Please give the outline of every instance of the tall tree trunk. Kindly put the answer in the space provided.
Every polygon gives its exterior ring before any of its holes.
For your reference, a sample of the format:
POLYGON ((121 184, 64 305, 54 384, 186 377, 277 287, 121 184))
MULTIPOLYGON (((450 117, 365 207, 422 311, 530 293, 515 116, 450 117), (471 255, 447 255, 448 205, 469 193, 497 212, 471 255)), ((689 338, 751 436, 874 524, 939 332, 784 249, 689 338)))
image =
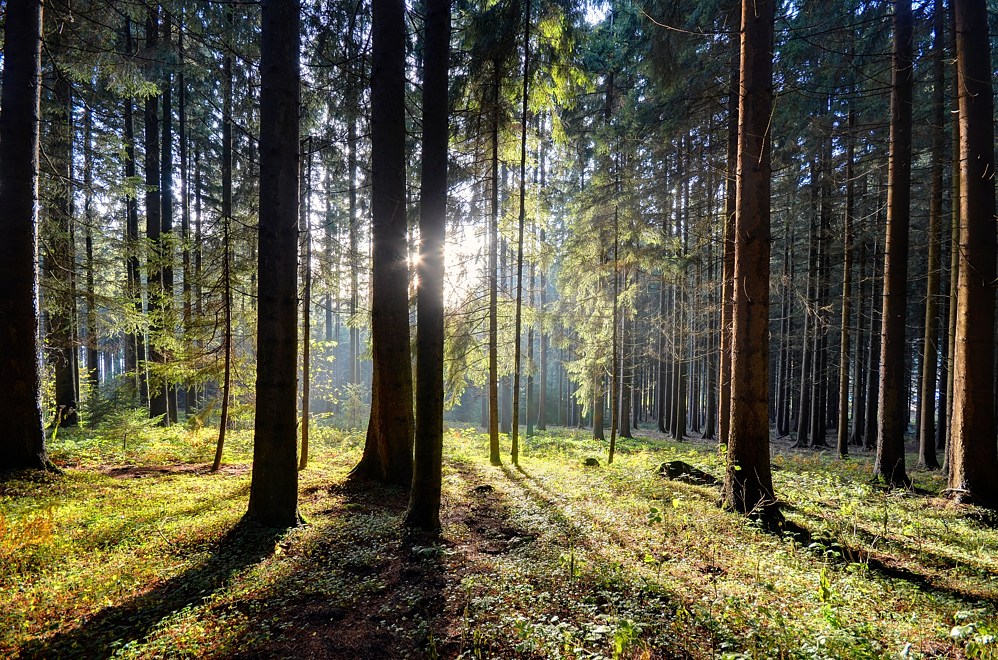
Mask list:
POLYGON ((991 54, 986 3, 982 0, 964 0, 955 4, 958 74, 962 84, 959 96, 960 148, 960 196, 961 200, 959 282, 957 300, 954 370, 954 393, 948 492, 957 501, 974 503, 993 509, 998 508, 998 448, 995 441, 994 383, 994 350, 996 255, 993 106, 991 54))
MULTIPOLYGON (((951 146, 952 150, 950 240, 950 278, 948 294, 948 308, 947 329, 948 343, 946 369, 947 373, 946 388, 945 427, 940 434, 940 448, 944 448, 943 470, 949 473, 950 440, 952 428, 952 416, 954 397, 954 379, 955 371, 957 302, 960 272, 960 253, 961 211, 962 201, 960 192, 962 188, 961 157, 961 123, 958 119, 951 122, 951 146)), ((952 115, 959 118, 959 98, 963 90, 959 72, 958 58, 953 57, 952 92, 952 115)), ((956 53, 956 37, 955 12, 951 1, 950 8, 952 52, 956 53)))
POLYGON ((411 353, 409 336, 405 151, 404 67, 405 63, 405 10, 402 0, 374 0, 372 15, 371 129, 372 145, 371 201, 372 227, 371 329, 373 368, 371 413, 363 456, 350 475, 408 487, 411 481, 414 422, 412 403, 411 353))
POLYGON ((775 499, 771 477, 768 409, 769 367, 770 205, 771 201, 770 136, 769 131, 773 100, 772 79, 772 58, 775 3, 771 0, 744 0, 742 6, 742 34, 736 204, 734 291, 732 318, 731 408, 726 471, 723 489, 725 505, 738 512, 759 514, 767 523, 774 524, 781 517, 775 499))
POLYGON ((310 363, 311 320, 312 257, 311 240, 311 203, 312 139, 308 138, 306 151, 302 160, 302 189, 300 206, 301 259, 302 281, 301 320, 301 342, 302 346, 300 447, 298 461, 298 469, 303 470, 308 466, 309 453, 311 361, 310 363))
MULTIPOLYGON (((168 67, 165 72, 161 90, 162 112, 161 165, 160 169, 161 231, 162 282, 163 290, 161 303, 162 321, 161 331, 167 344, 173 343, 175 326, 173 257, 175 246, 173 221, 174 215, 174 199, 173 186, 174 178, 173 139, 172 74, 168 67)), ((164 385, 167 389, 168 423, 175 423, 178 419, 177 388, 171 379, 164 379, 164 385)), ((171 21, 168 14, 164 14, 162 25, 162 37, 167 49, 172 48, 171 39, 171 21)), ((168 356, 164 353, 164 363, 168 362, 168 356)))
POLYGON ((518 429, 519 425, 521 358, 521 337, 522 315, 523 242, 526 217, 526 166, 528 117, 530 53, 531 0, 526 0, 524 18, 524 58, 522 83, 521 134, 519 176, 519 210, 517 230, 517 257, 514 326, 514 351, 511 438, 511 463, 518 465, 519 449, 518 429))
POLYGON ((440 528, 439 513, 440 509, 444 395, 444 295, 448 143, 448 71, 450 32, 450 0, 427 0, 425 22, 422 126, 423 130, 420 202, 420 257, 418 261, 415 456, 409 504, 405 519, 407 525, 432 532, 440 528))
POLYGON ((93 204, 93 121, 91 108, 87 106, 84 111, 84 212, 86 273, 86 334, 87 366, 86 370, 89 389, 89 395, 92 401, 97 398, 100 384, 99 340, 97 330, 97 317, 95 283, 95 267, 93 238, 95 219, 93 204))
POLYGON ((938 303, 940 272, 940 248, 942 206, 943 166, 942 161, 944 113, 944 13, 942 0, 934 0, 933 41, 933 121, 932 125, 930 198, 929 219, 924 342, 921 360, 922 370, 919 398, 919 466, 929 469, 938 469, 939 465, 935 450, 935 409, 937 384, 938 332, 939 308, 938 303))
POLYGON ((894 0, 894 48, 892 72, 890 147, 888 170, 887 228, 885 246, 882 334, 877 448, 874 477, 892 486, 907 486, 910 482, 905 466, 905 434, 908 418, 906 402, 905 365, 905 322, 907 303, 906 295, 910 212, 912 103, 913 67, 912 57, 913 27, 911 0, 894 0))
MULTIPOLYGON (((182 297, 183 313, 181 326, 185 334, 190 331, 193 321, 192 281, 189 176, 189 145, 187 127, 187 99, 186 78, 184 73, 185 57, 183 34, 186 27, 182 20, 178 34, 178 48, 180 64, 178 75, 178 133, 180 164, 181 202, 182 297)), ((192 386, 189 381, 184 383, 182 390, 185 414, 190 415, 192 408, 192 386)))
MULTIPOLYGON (((167 294, 163 280, 163 248, 161 212, 160 147, 159 96, 151 95, 145 98, 144 113, 144 137, 145 147, 144 160, 146 223, 146 236, 148 243, 147 270, 147 295, 149 320, 148 363, 148 382, 150 418, 160 418, 163 425, 169 424, 168 385, 160 372, 165 360, 160 335, 165 327, 163 301, 167 294)), ((155 52, 159 43, 158 6, 148 9, 145 26, 146 46, 150 52, 155 52)))
MULTIPOLYGON (((840 457, 847 457, 850 431, 848 416, 849 411, 850 335, 852 295, 852 279, 853 239, 855 206, 854 183, 854 168, 855 148, 853 134, 855 123, 855 116, 850 106, 847 116, 847 144, 845 176, 846 180, 846 206, 843 221, 843 268, 840 337, 838 398, 837 450, 840 457)), ((857 392, 858 377, 854 383, 854 392, 857 392)))
POLYGON ((5 319, 0 350, 0 416, 4 421, 4 432, 0 441, 0 469, 43 468, 49 465, 42 422, 40 369, 38 359, 38 274, 36 258, 38 227, 37 207, 39 166, 40 128, 42 2, 38 0, 9 0, 6 8, 4 30, 2 92, 0 96, 0 317, 5 319))
MULTIPOLYGON (((54 90, 54 100, 47 132, 42 165, 52 190, 49 202, 44 205, 45 220, 42 224, 42 261, 44 266, 45 328, 45 355, 53 370, 55 407, 50 423, 52 427, 78 425, 77 342, 76 272, 73 209, 73 115, 71 85, 66 73, 52 60, 51 65, 51 86, 54 90)), ((56 52, 64 49, 56 34, 47 47, 56 52)))
MULTIPOLYGON (((127 295, 134 300, 134 310, 137 318, 143 315, 140 262, 139 257, 138 201, 134 194, 127 192, 125 201, 126 209, 126 226, 125 230, 127 295)), ((129 325, 125 337, 124 365, 125 371, 131 375, 135 394, 140 396, 145 404, 145 397, 142 393, 146 389, 145 376, 145 347, 144 336, 133 323, 129 325)), ((132 97, 126 97, 123 114, 125 153, 124 172, 126 179, 134 181, 136 176, 134 121, 134 102, 132 97)), ((124 28, 126 58, 130 58, 133 51, 130 19, 126 17, 124 28)))
MULTIPOLYGON (((797 429, 797 437, 793 447, 806 447, 810 444, 809 440, 811 429, 813 361, 814 360, 813 339, 817 332, 816 327, 818 322, 816 314, 814 301, 816 297, 817 284, 818 246, 820 240, 816 220, 816 210, 815 206, 816 188, 812 183, 812 207, 810 212, 808 266, 804 307, 804 325, 801 344, 801 363, 800 394, 798 400, 797 429)), ((817 167, 812 164, 813 179, 817 176, 817 167)))
POLYGON ((489 322, 488 355, 489 372, 488 381, 489 416, 489 447, 490 463, 498 466, 501 462, 499 435, 500 420, 499 397, 498 352, 498 263, 499 241, 498 235, 499 209, 499 111, 500 81, 498 64, 493 61, 493 73, 491 127, 491 177, 490 192, 491 200, 489 230, 489 261, 488 265, 489 291, 489 322))
MULTIPOLYGON (((539 294, 540 302, 538 312, 538 333, 540 341, 539 352, 539 381, 537 405, 537 417, 536 428, 540 431, 546 431, 546 404, 548 385, 547 381, 548 373, 547 352, 548 338, 545 327, 546 317, 546 281, 545 270, 542 262, 540 271, 539 294)), ((542 147, 541 154, 541 190, 545 188, 544 151, 542 147)), ((540 245, 545 245, 545 230, 541 227, 539 235, 540 245)))
MULTIPOLYGON (((722 292, 720 336, 718 422, 720 444, 726 444, 729 440, 731 393, 732 307, 734 295, 734 249, 736 218, 736 170, 737 166, 740 101, 739 81, 740 69, 740 32, 732 29, 730 33, 730 57, 727 114, 726 188, 725 197, 723 251, 722 262, 722 292)), ((732 11, 732 23, 736 20, 732 11)))
MULTIPOLYGON (((257 324, 258 328, 256 400, 253 467, 247 518, 267 526, 288 527, 298 523, 297 498, 298 479, 296 455, 297 445, 297 284, 299 168, 300 46, 300 8, 298 4, 274 0, 263 0, 261 25, 260 104, 260 173, 257 324)), ((375 108, 381 99, 375 96, 375 108)))
MULTIPOLYGON (((232 324, 231 265, 232 254, 230 240, 230 233, 232 210, 232 180, 233 138, 232 133, 233 79, 231 50, 227 49, 223 62, 223 96, 221 160, 222 203, 221 210, 223 230, 223 270, 222 275, 223 297, 223 335, 222 340, 223 374, 219 428, 212 471, 218 471, 221 465, 226 432, 229 423, 228 414, 231 396, 232 324)), ((226 21, 231 29, 234 22, 232 7, 228 5, 226 11, 226 21)))

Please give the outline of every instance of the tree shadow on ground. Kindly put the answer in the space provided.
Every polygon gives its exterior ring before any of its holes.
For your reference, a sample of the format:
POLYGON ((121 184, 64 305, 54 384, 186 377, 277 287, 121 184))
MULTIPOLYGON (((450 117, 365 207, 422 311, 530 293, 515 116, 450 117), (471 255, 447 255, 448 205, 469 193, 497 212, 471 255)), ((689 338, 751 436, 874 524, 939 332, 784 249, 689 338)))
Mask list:
MULTIPOLYGON (((874 549, 855 547, 838 536, 826 533, 816 534, 810 529, 800 523, 786 519, 781 530, 771 533, 784 538, 789 536, 806 548, 811 548, 813 543, 826 550, 832 550, 835 554, 823 553, 823 559, 835 561, 839 563, 854 563, 861 564, 885 578, 904 581, 925 591, 947 596, 962 601, 970 605, 982 602, 998 605, 998 597, 989 594, 972 592, 966 589, 946 586, 938 584, 932 575, 914 570, 898 563, 889 554, 875 553, 874 549)), ((939 555, 923 550, 916 551, 917 555, 940 559, 939 555)))
POLYGON ((407 503, 407 490, 364 481, 350 480, 332 485, 327 491, 342 498, 338 505, 322 511, 321 516, 333 519, 336 524, 322 525, 316 517, 307 551, 280 582, 268 588, 266 596, 249 603, 235 603, 235 608, 252 607, 252 617, 278 633, 247 650, 226 653, 231 657, 246 658, 286 657, 332 659, 426 657, 440 652, 438 631, 447 612, 443 593, 446 583, 445 552, 451 541, 438 535, 419 533, 397 524, 371 525, 372 519, 386 517, 401 522, 407 503), (317 584, 318 574, 345 586, 336 594, 317 584), (369 585, 358 590, 359 583, 369 585))
POLYGON ((91 616, 81 619, 77 627, 29 643, 22 648, 17 657, 26 658, 68 657, 93 658, 110 657, 118 646, 144 639, 163 619, 187 606, 200 603, 211 594, 225 587, 238 572, 270 555, 283 531, 267 528, 240 521, 210 549, 208 558, 158 586, 119 605, 108 607, 91 616))

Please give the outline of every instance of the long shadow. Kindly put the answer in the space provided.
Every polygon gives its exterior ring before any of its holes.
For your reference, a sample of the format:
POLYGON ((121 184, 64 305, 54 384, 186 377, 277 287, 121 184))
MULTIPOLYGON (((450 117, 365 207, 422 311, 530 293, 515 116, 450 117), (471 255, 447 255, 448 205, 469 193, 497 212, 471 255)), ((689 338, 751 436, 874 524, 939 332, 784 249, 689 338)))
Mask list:
POLYGON ((258 526, 240 521, 212 548, 210 556, 206 560, 158 586, 119 605, 108 607, 80 621, 78 626, 50 637, 33 641, 21 648, 17 658, 109 658, 117 646, 144 639, 165 617, 189 605, 199 603, 212 593, 226 586, 235 574, 271 554, 282 531, 258 526))
POLYGON ((302 657, 332 659, 428 657, 434 654, 429 649, 444 642, 434 638, 434 631, 445 629, 446 603, 443 593, 447 576, 442 560, 448 540, 437 535, 418 533, 399 526, 370 525, 372 516, 387 516, 398 520, 405 513, 408 491, 371 482, 352 480, 332 485, 328 490, 343 498, 339 504, 314 516, 308 554, 288 565, 291 570, 277 583, 266 588, 267 595, 252 602, 253 619, 267 620, 271 629, 282 631, 249 649, 225 654, 238 658, 302 657), (371 590, 358 590, 359 583, 378 584, 371 590), (322 575, 327 582, 323 587, 316 584, 315 575, 322 575), (338 581, 348 585, 339 590, 329 588, 338 581), (334 521, 324 526, 320 517, 334 521))
POLYGON ((884 558, 874 555, 871 551, 849 545, 840 538, 823 534, 819 536, 814 535, 810 529, 789 519, 784 521, 782 530, 771 532, 781 537, 792 536, 799 543, 808 548, 817 538, 824 545, 828 545, 827 541, 831 541, 831 545, 839 550, 840 556, 837 560, 842 563, 863 563, 871 570, 884 577, 907 582, 925 591, 946 595, 969 604, 985 602, 998 606, 998 598, 991 596, 962 589, 943 586, 935 583, 931 577, 905 567, 888 563, 884 558))

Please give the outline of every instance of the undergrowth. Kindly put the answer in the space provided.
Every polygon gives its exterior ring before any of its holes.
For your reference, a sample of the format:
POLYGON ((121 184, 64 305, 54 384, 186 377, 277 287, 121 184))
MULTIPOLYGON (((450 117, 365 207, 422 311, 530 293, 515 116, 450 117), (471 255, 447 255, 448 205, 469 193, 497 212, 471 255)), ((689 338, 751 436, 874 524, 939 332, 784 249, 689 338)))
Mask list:
POLYGON ((251 437, 247 431, 231 432, 222 471, 208 472, 215 436, 210 430, 161 429, 124 415, 94 432, 63 430, 50 450, 64 474, 25 473, 0 481, 0 655, 32 657, 306 657, 771 658, 998 657, 998 534, 976 510, 937 497, 944 484, 937 473, 915 472, 915 491, 885 491, 870 482, 869 456, 835 459, 830 453, 800 452, 774 445, 774 480, 789 525, 774 534, 718 507, 719 489, 666 478, 655 469, 665 461, 682 461, 720 478, 724 460, 716 445, 648 438, 620 439, 614 464, 605 465, 605 447, 580 431, 560 429, 523 440, 520 466, 489 466, 486 436, 473 429, 452 429, 446 438, 441 538, 409 537, 399 525, 405 492, 346 485, 345 475, 359 457, 363 437, 320 426, 313 430, 310 467, 301 473, 301 511, 308 524, 280 534, 241 525, 250 481, 251 437))

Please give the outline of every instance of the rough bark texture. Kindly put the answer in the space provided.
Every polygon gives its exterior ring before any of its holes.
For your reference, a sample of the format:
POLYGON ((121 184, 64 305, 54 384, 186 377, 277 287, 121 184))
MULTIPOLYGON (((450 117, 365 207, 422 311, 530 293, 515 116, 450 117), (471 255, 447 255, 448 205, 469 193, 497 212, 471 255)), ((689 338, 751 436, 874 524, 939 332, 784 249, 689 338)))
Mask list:
POLYGON ((38 358, 38 311, 37 210, 40 132, 41 2, 36 0, 10 0, 6 8, 3 54, 2 105, 0 109, 0 317, 3 327, 0 354, 0 419, 4 419, 4 432, 0 441, 0 470, 23 468, 43 468, 48 464, 42 420, 40 396, 41 385, 38 358))
MULTIPOLYGON (((151 369, 164 362, 165 358, 160 348, 157 336, 162 330, 163 322, 161 306, 164 295, 162 261, 160 173, 160 149, 159 96, 150 95, 144 101, 144 160, 146 223, 146 236, 148 243, 147 272, 147 291, 149 322, 148 364, 151 369)), ((160 376, 150 374, 148 381, 150 417, 161 417, 165 425, 169 420, 168 393, 164 379, 160 376)), ((154 9, 149 9, 145 27, 147 48, 153 52, 158 46, 158 12, 154 9)))
POLYGON ((489 373, 488 390, 489 414, 488 418, 490 463, 497 466, 501 463, 499 440, 499 387, 498 364, 498 259, 499 241, 498 237, 499 207, 499 166, 498 161, 499 143, 499 119, 498 114, 499 80, 498 69, 493 74, 493 103, 491 129, 491 178, 490 193, 491 199, 489 233, 489 261, 488 265, 489 293, 489 373))
POLYGON ((888 166, 887 213, 881 334, 880 379, 877 447, 874 477, 892 486, 907 486, 910 482, 906 472, 904 438, 908 420, 905 363, 905 328, 910 210, 912 115, 912 56, 913 24, 910 0, 896 0, 894 4, 894 48, 892 72, 890 147, 888 166))
POLYGON ((943 14, 942 0, 934 0, 933 77, 934 81, 931 155, 932 165, 930 187, 926 295, 924 323, 924 338, 921 361, 922 373, 919 392, 919 466, 936 470, 939 466, 935 449, 935 412, 937 377, 940 262, 940 249, 942 205, 942 167, 944 108, 943 14))
POLYGON ((409 326, 405 165, 404 49, 405 39, 404 6, 401 0, 374 0, 372 7, 372 29, 371 120, 372 154, 371 192, 372 226, 371 328, 373 369, 371 413, 363 456, 351 476, 409 487, 411 481, 414 422, 409 326))
POLYGON ((443 436, 444 358, 444 250, 446 222, 448 135, 448 66, 450 31, 450 0, 429 0, 426 4, 424 51, 422 168, 420 198, 420 256, 418 269, 415 446, 412 483, 409 504, 405 519, 406 524, 427 531, 437 531, 440 527, 441 472, 443 436))
POLYGON ((76 268, 73 211, 73 122, 71 85, 66 73, 53 64, 54 100, 47 132, 43 170, 52 188, 51 197, 44 206, 45 221, 42 226, 43 259, 45 280, 46 358, 54 373, 55 408, 51 422, 52 427, 69 427, 78 425, 77 350, 77 329, 75 284, 76 268))
POLYGON ((995 440, 994 396, 994 319, 996 263, 993 102, 986 2, 982 0, 968 0, 955 3, 958 70, 961 87, 959 98, 961 185, 960 259, 957 301, 949 492, 958 501, 974 503, 998 509, 998 453, 995 440))
POLYGON ((729 91, 727 113, 727 135, 725 213, 722 258, 722 293, 719 356, 719 388, 718 411, 719 441, 723 444, 728 442, 729 436, 731 386, 731 335, 734 261, 734 245, 736 214, 736 162, 738 150, 740 40, 737 32, 732 29, 731 58, 729 72, 729 91))
POLYGON ((756 513, 772 523, 779 515, 773 491, 769 450, 768 388, 769 374, 768 361, 770 246, 770 144, 769 125, 772 108, 772 63, 774 2, 770 0, 744 0, 742 8, 742 32, 735 235, 734 294, 732 321, 732 384, 727 466, 723 492, 726 506, 743 513, 756 513))
POLYGON ((282 527, 293 526, 298 522, 297 501, 297 278, 299 175, 299 109, 300 87, 299 41, 300 8, 297 2, 264 0, 262 4, 260 122, 260 204, 258 266, 259 278, 256 404, 253 470, 247 518, 268 526, 282 527))
MULTIPOLYGON (((853 247, 854 191, 854 143, 850 136, 847 152, 846 171, 847 192, 843 231, 843 268, 839 363, 837 443, 837 453, 843 457, 848 454, 849 434, 848 414, 849 408, 849 398, 850 336, 852 285, 851 278, 853 247)), ((846 122, 851 130, 855 127, 854 115, 850 109, 846 122)))

